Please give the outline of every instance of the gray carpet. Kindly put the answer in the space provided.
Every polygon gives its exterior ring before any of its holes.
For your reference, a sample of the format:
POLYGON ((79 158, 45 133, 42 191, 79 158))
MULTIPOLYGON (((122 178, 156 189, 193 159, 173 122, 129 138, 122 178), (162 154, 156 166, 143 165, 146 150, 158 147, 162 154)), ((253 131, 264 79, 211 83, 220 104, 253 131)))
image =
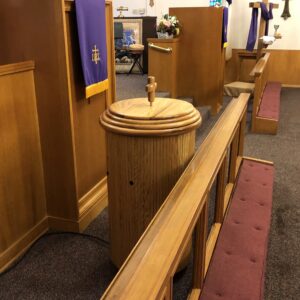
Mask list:
MULTIPOLYGON (((282 93, 280 129, 277 136, 246 134, 246 155, 274 161, 276 169, 274 192, 272 225, 270 237, 266 276, 265 300, 293 300, 299 299, 300 289, 300 242, 300 146, 300 89, 284 89, 282 93)), ((107 246, 100 241, 83 236, 66 234, 59 234, 46 236, 37 242, 16 267, 0 277, 0 299, 48 299, 99 299, 101 295, 117 272, 109 260, 107 246)), ((117 75, 118 92, 118 100, 134 97, 145 97, 144 87, 146 82, 146 76, 136 75, 129 76, 123 75, 117 75)), ((190 288, 192 269, 190 265, 186 270, 177 275, 174 281, 174 299, 185 299, 190 288)), ((85 233, 96 236, 108 241, 108 216, 105 209, 102 214, 88 227, 85 233)), ((197 133, 197 146, 201 143, 219 116, 207 118, 197 133)), ((210 211, 214 209, 212 204, 210 211)), ((226 104, 229 99, 225 99, 226 104)))

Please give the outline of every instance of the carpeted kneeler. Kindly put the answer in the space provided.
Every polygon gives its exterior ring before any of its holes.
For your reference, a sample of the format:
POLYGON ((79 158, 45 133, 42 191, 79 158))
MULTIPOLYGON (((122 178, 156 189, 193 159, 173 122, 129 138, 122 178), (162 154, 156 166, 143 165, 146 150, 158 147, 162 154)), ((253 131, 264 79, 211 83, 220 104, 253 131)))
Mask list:
POLYGON ((279 82, 268 82, 266 85, 263 95, 258 113, 258 116, 261 117, 270 119, 279 120, 280 107, 280 103, 281 85, 279 82))
POLYGON ((209 267, 200 299, 203 300, 259 300, 263 299, 265 266, 268 244, 268 238, 270 227, 272 204, 274 166, 250 160, 244 160, 229 209, 224 221, 211 262, 209 267))

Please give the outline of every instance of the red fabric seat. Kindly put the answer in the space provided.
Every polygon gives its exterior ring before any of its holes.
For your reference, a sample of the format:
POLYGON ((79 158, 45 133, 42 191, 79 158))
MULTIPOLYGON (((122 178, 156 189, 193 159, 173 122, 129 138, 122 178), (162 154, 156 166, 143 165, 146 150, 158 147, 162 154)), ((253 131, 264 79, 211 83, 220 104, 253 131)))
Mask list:
POLYGON ((280 104, 280 102, 281 84, 277 82, 268 82, 265 88, 261 101, 260 107, 258 113, 258 117, 266 118, 270 119, 279 120, 280 104))
POLYGON ((269 165, 249 160, 244 160, 230 206, 221 229, 214 253, 209 267, 200 299, 203 300, 254 300, 263 299, 265 262, 267 254, 268 238, 271 217, 274 167, 269 165))

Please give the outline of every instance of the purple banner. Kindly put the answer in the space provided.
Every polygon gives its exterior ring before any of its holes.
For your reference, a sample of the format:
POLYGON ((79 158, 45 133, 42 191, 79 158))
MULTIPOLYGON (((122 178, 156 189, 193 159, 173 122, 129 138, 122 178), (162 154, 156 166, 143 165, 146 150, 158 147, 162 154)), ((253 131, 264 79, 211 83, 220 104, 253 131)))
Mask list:
POLYGON ((229 8, 225 7, 223 9, 223 20, 222 37, 222 44, 224 48, 226 48, 228 44, 227 42, 228 42, 227 38, 228 22, 228 9, 229 8))
POLYGON ((107 57, 106 32, 105 1, 106 0, 75 0, 76 14, 78 33, 81 58, 81 62, 86 88, 86 96, 88 98, 98 93, 102 92, 108 88, 107 57))
MULTIPOLYGON (((257 37, 258 17, 258 8, 253 8, 251 21, 246 50, 251 51, 254 49, 257 37)), ((269 20, 273 19, 273 15, 272 11, 273 9, 273 5, 274 4, 270 3, 270 8, 268 11, 266 4, 262 2, 260 4, 261 10, 261 14, 262 18, 266 21, 265 35, 268 35, 269 27, 269 20)))

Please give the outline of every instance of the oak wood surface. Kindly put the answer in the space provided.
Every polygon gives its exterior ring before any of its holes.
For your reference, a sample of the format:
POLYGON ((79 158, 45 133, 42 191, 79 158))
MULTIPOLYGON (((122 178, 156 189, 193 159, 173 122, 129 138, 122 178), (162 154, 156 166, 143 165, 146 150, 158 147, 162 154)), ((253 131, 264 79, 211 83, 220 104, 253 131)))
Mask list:
MULTIPOLYGON (((43 162, 47 200, 47 209, 48 215, 57 220, 69 220, 72 227, 74 222, 79 223, 81 218, 79 201, 106 176, 106 164, 105 133, 98 123, 99 115, 105 110, 106 106, 113 102, 115 97, 114 46, 112 20, 112 1, 106 1, 106 11, 109 89, 106 93, 94 97, 88 102, 83 96, 83 79, 81 73, 76 26, 74 18, 74 1, 48 0, 43 1, 33 0, 20 2, 16 5, 9 1, 0 3, 1 18, 0 23, 1 27, 0 38, 6 45, 0 55, 0 63, 14 62, 26 59, 34 59, 36 63, 35 79, 43 162)), ((95 215, 95 210, 90 212, 95 215)))
POLYGON ((148 74, 155 77, 158 85, 157 91, 170 93, 171 98, 177 98, 178 95, 177 90, 178 66, 179 52, 180 38, 170 39, 171 40, 165 39, 148 39, 148 44, 152 43, 157 46, 162 47, 167 49, 168 48, 173 50, 170 52, 163 52, 153 48, 149 47, 149 69, 148 74))
POLYGON ((79 49, 75 12, 72 8, 66 11, 66 37, 69 78, 72 123, 73 145, 75 156, 76 182, 78 198, 81 198, 101 180, 106 176, 106 155, 105 132, 99 125, 98 119, 100 114, 105 110, 108 104, 115 100, 107 98, 114 96, 115 84, 114 65, 112 55, 114 50, 113 43, 113 36, 109 33, 112 26, 112 16, 111 5, 106 4, 106 24, 108 32, 107 36, 108 54, 108 75, 110 87, 108 92, 104 92, 89 99, 89 102, 85 97, 85 90, 83 78, 81 70, 79 49))
POLYGON ((170 191, 193 156, 195 147, 195 132, 191 131, 180 135, 163 137, 134 137, 116 134, 109 132, 107 134, 108 152, 108 183, 110 227, 111 259, 118 267, 120 267, 148 225, 170 191))
POLYGON ((222 31, 223 9, 210 7, 192 7, 188 8, 169 8, 170 15, 176 15, 179 20, 183 28, 180 34, 178 65, 178 97, 193 97, 195 106, 211 105, 213 114, 217 113, 222 105, 223 99, 224 63, 225 63, 224 54, 222 50, 222 31))
MULTIPOLYGON (((268 49, 267 52, 271 54, 269 65, 269 71, 268 80, 271 81, 281 82, 283 86, 284 85, 299 87, 300 85, 300 50, 272 50, 268 49)), ((233 49, 233 55, 231 60, 226 63, 225 74, 225 82, 227 83, 235 81, 238 75, 239 69, 240 69, 240 76, 240 81, 250 82, 254 80, 249 75, 251 71, 254 67, 257 61, 253 60, 245 59, 242 64, 240 68, 239 64, 238 53, 242 52, 242 49, 233 49)))
POLYGON ((102 125, 106 130, 120 134, 142 136, 161 136, 181 134, 192 130, 198 127, 201 123, 201 117, 199 112, 191 104, 184 101, 165 98, 157 98, 150 104, 147 98, 139 98, 135 99, 129 99, 125 101, 120 101, 113 104, 101 115, 100 121, 102 125))
MULTIPOLYGON (((15 85, 10 77, 5 88, 11 86, 11 103, 1 101, 4 106, 3 111, 17 111, 11 115, 11 125, 9 129, 12 133, 3 150, 9 158, 3 163, 8 164, 16 155, 14 173, 9 180, 19 178, 20 182, 15 182, 17 189, 13 189, 11 184, 6 184, 5 199, 9 193, 19 193, 10 204, 6 203, 1 209, 4 234, 0 236, 0 252, 10 246, 17 239, 16 248, 1 258, 1 266, 14 258, 16 253, 20 253, 49 226, 60 230, 81 231, 95 218, 107 203, 105 135, 98 122, 99 116, 115 99, 115 81, 112 1, 106 1, 106 11, 109 89, 106 93, 92 98, 89 103, 82 95, 83 85, 78 54, 78 43, 76 43, 76 25, 74 21, 74 1, 50 0, 30 0, 17 2, 8 1, 0 3, 0 40, 5 46, 0 52, 0 64, 22 62, 17 65, 6 65, 0 68, 1 80, 7 75, 17 76, 15 85), (18 76, 25 76, 24 72, 32 68, 33 62, 23 62, 29 59, 35 59, 34 84, 28 74, 21 81, 18 76), (49 219, 31 233, 31 229, 45 214, 46 206, 49 219), (21 141, 8 156, 6 150, 11 146, 8 141, 17 142, 17 137, 21 141), (40 159, 42 159, 44 175, 36 176, 40 159), (36 134, 35 129, 39 130, 39 154, 35 142, 36 134), (20 212, 21 206, 25 213, 17 222, 12 222, 20 212), (24 98, 19 101, 29 101, 21 106, 17 103, 24 89, 24 98), (38 204, 37 196, 38 190, 41 203, 47 198, 47 204, 38 204), (29 93, 33 88, 36 98, 29 99, 29 93), (29 164, 35 157, 31 174, 29 164), (35 117, 38 122, 36 128, 32 125, 35 117), (45 195, 40 194, 43 187, 45 181, 45 195), (32 211, 27 213, 26 202, 32 211), (36 104, 37 116, 32 112, 36 104), (27 184, 23 189, 19 188, 22 183, 27 184), (22 152, 22 160, 16 156, 22 152), (27 152, 32 147, 31 157, 27 152), (33 133, 29 140, 28 132, 33 133), (18 137, 16 133, 24 135, 18 137)), ((7 127, 8 115, 1 122, 7 127)), ((2 170, 6 170, 9 166, 3 166, 2 170)))
MULTIPOLYGON (((232 101, 227 108, 186 169, 146 230, 104 295, 101 299, 155 299, 159 296, 167 281, 174 275, 183 251, 183 246, 187 244, 202 210, 206 202, 208 189, 214 181, 226 155, 228 149, 245 115, 249 94, 242 94, 239 98, 232 101)), ((216 230, 211 233, 206 250, 209 255, 213 250, 220 224, 215 223, 216 230)))
MULTIPOLYGON (((249 5, 249 7, 254 8, 260 8, 260 2, 250 2, 249 5)), ((279 4, 275 3, 273 3, 273 8, 279 8, 279 4)), ((267 1, 270 3, 272 3, 272 1, 267 1)), ((262 1, 266 3, 268 2, 264 1, 262 1)))
POLYGON ((27 246, 26 239, 29 244, 45 231, 45 226, 37 226, 46 218, 46 203, 43 168, 42 163, 40 139, 33 72, 35 64, 31 61, 17 64, 2 66, 0 68, 0 174, 0 218, 1 222, 0 231, 0 270, 21 251, 27 246), (35 231, 30 234, 28 233, 36 227, 35 231))

